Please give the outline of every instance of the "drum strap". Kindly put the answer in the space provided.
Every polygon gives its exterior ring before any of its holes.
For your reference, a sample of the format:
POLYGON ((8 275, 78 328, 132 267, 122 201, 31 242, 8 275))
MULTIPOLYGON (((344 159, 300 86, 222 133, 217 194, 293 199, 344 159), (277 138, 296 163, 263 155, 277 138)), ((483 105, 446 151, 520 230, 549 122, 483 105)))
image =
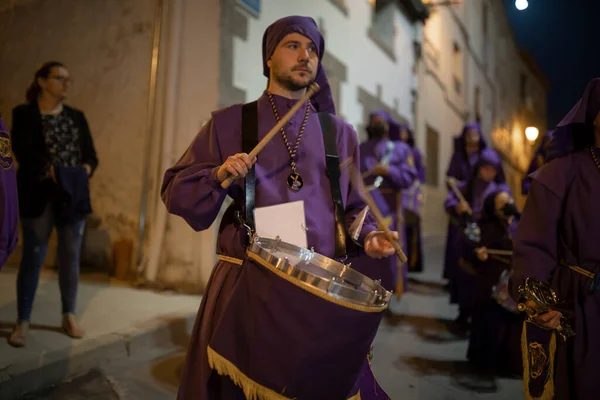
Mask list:
MULTIPOLYGON (((254 147, 258 144, 258 120, 257 101, 242 105, 242 151, 247 154, 251 152, 254 147)), ((245 178, 245 223, 255 232, 254 214, 255 202, 255 167, 253 166, 248 172, 245 178)))
POLYGON ((341 175, 339 159, 337 152, 336 139, 336 131, 331 114, 323 112, 318 113, 318 114, 324 141, 326 157, 326 172, 330 182, 330 186, 334 204, 335 220, 335 257, 340 258, 346 256, 346 235, 345 212, 339 180, 341 175))
MULTIPOLYGON (((340 258, 346 256, 346 231, 344 206, 339 181, 341 175, 336 143, 336 130, 331 116, 327 113, 318 113, 319 119, 323 136, 326 158, 326 173, 330 181, 330 186, 333 198, 335 217, 335 257, 340 258)), ((242 152, 249 153, 258 143, 258 118, 257 101, 242 105, 242 152)), ((254 216, 255 200, 255 166, 249 170, 245 178, 245 223, 253 230, 255 230, 254 216)))

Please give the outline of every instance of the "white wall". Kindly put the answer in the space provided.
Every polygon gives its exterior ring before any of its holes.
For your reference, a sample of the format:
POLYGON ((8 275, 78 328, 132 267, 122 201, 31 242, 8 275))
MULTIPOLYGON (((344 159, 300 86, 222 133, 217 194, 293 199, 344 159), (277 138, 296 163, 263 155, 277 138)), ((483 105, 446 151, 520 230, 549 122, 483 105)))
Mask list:
POLYGON ((12 2, 0 8, 0 60, 2 60, 0 78, 0 109, 11 125, 10 111, 16 105, 24 102, 24 93, 38 67, 46 61, 57 60, 66 63, 74 80, 68 104, 83 110, 88 120, 99 157, 99 167, 91 182, 92 207, 102 222, 102 229, 107 229, 114 240, 122 236, 135 236, 138 220, 142 170, 142 157, 144 141, 152 43, 154 8, 154 0, 106 0, 98 1, 76 0, 29 0, 12 2))

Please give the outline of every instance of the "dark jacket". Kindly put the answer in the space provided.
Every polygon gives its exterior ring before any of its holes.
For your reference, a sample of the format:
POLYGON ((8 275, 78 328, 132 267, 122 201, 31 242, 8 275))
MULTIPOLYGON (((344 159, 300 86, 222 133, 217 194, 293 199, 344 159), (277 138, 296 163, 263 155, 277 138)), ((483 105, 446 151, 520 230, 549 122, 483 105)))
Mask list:
MULTIPOLYGON (((31 103, 18 106, 13 109, 11 135, 13 151, 18 164, 17 177, 20 215, 24 218, 31 218, 40 217, 48 203, 54 200, 57 193, 57 186, 51 179, 43 178, 49 159, 48 149, 45 142, 41 115, 37 103, 31 103)), ((79 135, 81 154, 81 163, 90 165, 93 173, 98 164, 97 156, 86 118, 82 112, 65 105, 64 110, 73 120, 79 130, 79 135)))

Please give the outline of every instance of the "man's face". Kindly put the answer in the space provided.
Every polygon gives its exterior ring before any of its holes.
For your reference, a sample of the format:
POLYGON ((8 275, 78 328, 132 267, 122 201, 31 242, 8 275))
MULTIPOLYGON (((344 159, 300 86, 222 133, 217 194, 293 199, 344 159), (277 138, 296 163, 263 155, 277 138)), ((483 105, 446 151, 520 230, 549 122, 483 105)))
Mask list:
POLYGON ((479 175, 481 179, 487 182, 490 182, 494 180, 496 176, 497 172, 496 168, 494 166, 490 165, 484 165, 480 167, 479 171, 479 175))
POLYGON ((389 126, 385 118, 376 114, 375 116, 371 117, 370 124, 368 128, 371 137, 379 139, 384 137, 388 135, 389 130, 389 126))
POLYGON ((468 146, 472 146, 478 144, 480 139, 480 136, 478 131, 474 129, 469 129, 466 133, 466 143, 468 146))
POLYGON ((292 33, 287 35, 280 41, 271 57, 267 62, 267 65, 270 69, 270 78, 275 80, 281 85, 287 89, 293 91, 297 91, 308 87, 315 79, 319 61, 316 45, 309 38, 297 33, 292 33))

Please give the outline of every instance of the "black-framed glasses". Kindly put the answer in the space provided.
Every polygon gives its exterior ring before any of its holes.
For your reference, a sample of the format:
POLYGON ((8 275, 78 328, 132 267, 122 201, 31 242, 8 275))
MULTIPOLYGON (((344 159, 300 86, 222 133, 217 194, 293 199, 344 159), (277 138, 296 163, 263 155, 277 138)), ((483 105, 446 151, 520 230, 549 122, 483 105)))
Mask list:
POLYGON ((52 79, 56 80, 62 84, 68 83, 72 83, 72 78, 64 76, 51 76, 50 79, 52 79))

